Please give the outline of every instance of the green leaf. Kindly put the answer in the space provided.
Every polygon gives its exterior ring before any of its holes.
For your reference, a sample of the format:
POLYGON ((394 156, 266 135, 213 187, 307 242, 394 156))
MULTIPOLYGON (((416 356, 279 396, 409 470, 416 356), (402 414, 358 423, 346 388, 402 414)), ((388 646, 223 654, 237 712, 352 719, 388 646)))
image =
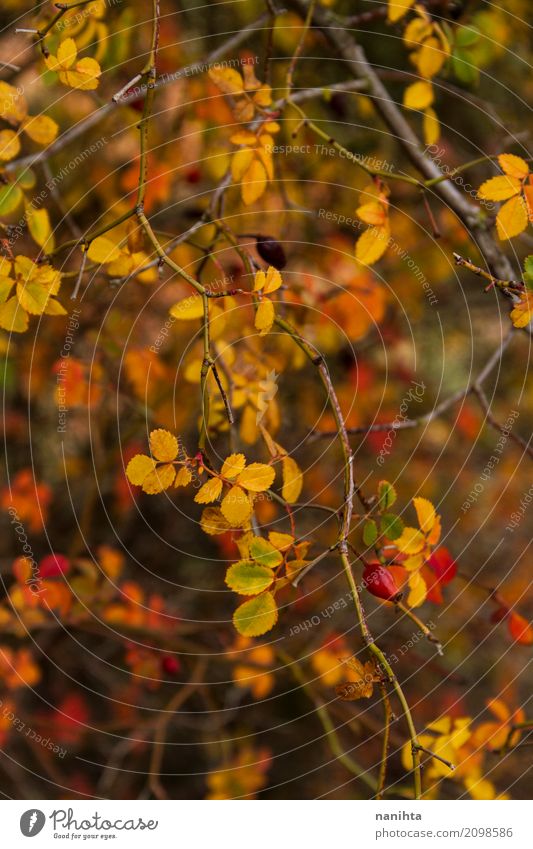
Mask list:
POLYGON ((276 622, 278 617, 277 605, 273 596, 270 592, 265 592, 241 604, 235 612, 233 618, 233 622, 236 629, 242 636, 260 636, 272 629, 276 622))
POLYGON ((382 515, 381 524, 381 532, 391 540, 395 540, 401 536, 404 528, 404 524, 400 517, 394 514, 391 513, 382 515))
POLYGON ((259 594, 268 588, 273 583, 273 572, 266 566, 261 565, 252 561, 242 560, 232 565, 226 572, 225 581, 228 587, 239 594, 250 596, 259 594))
POLYGON ((262 565, 273 569, 280 565, 283 559, 282 555, 272 544, 262 537, 254 537, 250 544, 250 552, 251 556, 254 560, 262 565))
POLYGON ((480 38, 480 33, 478 29, 474 27, 466 26, 467 27, 462 27, 456 31, 456 44, 461 47, 468 47, 474 44, 480 38))
POLYGON ((477 83, 479 79, 479 69, 472 63, 470 55, 467 51, 463 51, 462 49, 456 48, 452 56, 453 71, 458 80, 467 85, 473 85, 477 83))
POLYGON ((0 187, 0 215, 7 215, 14 211, 23 201, 23 193, 16 185, 8 185, 0 187))
POLYGON ((395 502, 397 497, 396 491, 392 484, 385 480, 381 480, 378 485, 378 498, 380 511, 386 510, 392 506, 395 502))
POLYGON ((34 171, 30 168, 26 168, 16 171, 14 181, 17 186, 27 191, 31 191, 36 185, 36 176, 34 171))
POLYGON ((525 270, 523 276, 524 284, 528 290, 533 290, 533 255, 529 255, 524 262, 524 268, 525 270))
POLYGON ((373 546, 377 539, 378 535, 378 531, 376 523, 373 519, 369 519, 366 523, 363 530, 363 541, 367 547, 373 546))

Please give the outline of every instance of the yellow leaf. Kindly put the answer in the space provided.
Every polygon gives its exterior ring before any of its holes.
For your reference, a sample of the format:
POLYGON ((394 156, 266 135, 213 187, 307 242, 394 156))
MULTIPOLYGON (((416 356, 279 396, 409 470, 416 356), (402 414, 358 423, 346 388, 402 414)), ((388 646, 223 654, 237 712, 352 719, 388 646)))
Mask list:
POLYGON ((179 320, 189 320, 201 318, 204 314, 204 310, 203 299, 201 295, 192 295, 173 305, 170 309, 170 315, 179 320))
POLYGON ((0 133, 0 161, 8 161, 16 157, 20 150, 20 141, 16 132, 12 130, 2 130, 0 133))
POLYGON ((424 553, 412 555, 403 561, 401 565, 405 569, 409 571, 419 570, 423 565, 425 561, 424 553))
POLYGON ((162 429, 155 429, 150 434, 150 449, 153 456, 159 461, 167 463, 172 462, 178 456, 179 446, 176 437, 166 430, 162 429))
POLYGON ((258 463, 252 463, 241 472, 237 480, 238 484, 248 490, 255 492, 261 492, 267 490, 273 482, 275 477, 275 470, 269 465, 258 463))
POLYGON ((252 514, 252 504, 250 499, 246 492, 239 486, 233 486, 222 500, 221 507, 222 514, 231 527, 241 527, 248 522, 252 514))
POLYGON ((379 680, 373 665, 369 660, 363 665, 357 658, 350 658, 348 663, 351 673, 350 680, 342 683, 336 686, 337 695, 344 701, 354 701, 363 698, 371 698, 373 691, 373 682, 379 680))
POLYGON ((283 561, 283 557, 279 550, 274 547, 272 543, 262 537, 254 536, 250 539, 249 546, 249 552, 252 559, 262 565, 272 569, 277 568, 283 561))
POLYGON ((273 595, 269 592, 265 592, 241 604, 235 612, 233 618, 233 622, 237 631, 244 636, 260 636, 272 629, 276 623, 278 618, 278 612, 276 603, 273 595))
POLYGON ((533 185, 527 184, 523 186, 523 192, 525 199, 527 207, 529 219, 530 222, 533 222, 533 185))
POLYGON ((166 464, 156 468, 145 477, 142 486, 143 491, 149 494, 157 494, 165 490, 173 484, 176 472, 173 464, 166 464))
POLYGON ((286 564, 286 576, 289 581, 293 582, 299 572, 307 566, 310 561, 298 558, 294 560, 288 561, 286 564))
POLYGON ((43 115, 35 117, 30 117, 23 123, 22 127, 29 137, 38 144, 43 146, 51 144, 57 136, 59 128, 56 122, 48 116, 43 115))
POLYGON ((243 145, 252 146, 256 145, 257 141, 256 135, 252 132, 247 130, 241 130, 236 133, 230 137, 230 141, 234 144, 239 145, 243 145))
POLYGON ((49 290, 39 282, 30 279, 25 282, 17 282, 17 296, 22 307, 29 313, 33 315, 41 315, 44 311, 50 296, 49 290))
POLYGON ((22 93, 16 88, 3 81, 0 81, 0 117, 4 120, 13 125, 17 125, 23 121, 27 114, 27 106, 26 101, 22 93))
POLYGON ((415 572, 410 575, 409 584, 410 590, 408 595, 407 602, 410 607, 418 607, 424 602, 427 596, 427 586, 424 579, 419 572, 415 572))
POLYGON ((515 327, 520 328, 527 326, 533 318, 533 294, 528 292, 520 294, 520 300, 514 307, 510 314, 510 317, 515 327))
POLYGON ((432 503, 427 499, 421 497, 417 497, 412 500, 416 511, 419 524, 422 531, 427 534, 432 530, 436 520, 436 512, 432 503))
POLYGON ((356 259, 363 264, 367 265, 371 265, 378 261, 387 249, 390 236, 390 231, 387 225, 382 227, 371 227, 362 234, 357 241, 355 252, 356 259))
POLYGON ((511 154, 502 154, 498 156, 498 161, 502 169, 506 175, 520 179, 523 179, 527 177, 529 173, 529 165, 525 160, 518 156, 511 154))
POLYGON ((177 472, 174 484, 175 487, 186 486, 192 481, 192 475, 191 470, 184 466, 177 472))
POLYGON ((96 237, 91 243, 87 251, 87 255, 90 260, 96 263, 109 263, 116 260, 120 257, 121 253, 120 249, 109 239, 105 237, 96 237))
POLYGON ((77 56, 77 47, 75 42, 72 38, 68 38, 60 43, 57 53, 57 61, 62 68, 69 69, 74 63, 77 56))
POLYGON ((220 508, 216 507, 208 507, 203 511, 200 523, 203 532, 209 535, 217 535, 225 533, 231 528, 231 525, 222 513, 220 508))
POLYGON ((496 220, 497 231, 500 240, 509 239, 518 235, 525 230, 528 224, 528 213, 526 203, 522 196, 516 196, 507 201, 501 208, 498 213, 496 220))
POLYGON ((232 454, 225 459, 221 471, 221 475, 226 478, 233 479, 237 477, 244 469, 246 461, 245 455, 241 453, 239 454, 232 454))
POLYGON ((436 112, 430 107, 426 109, 424 114, 423 125, 424 140, 426 145, 433 145, 440 139, 440 124, 436 112))
POLYGON ((249 148, 243 148, 236 151, 233 155, 231 163, 231 170, 233 182, 240 182, 254 159, 254 151, 249 148))
POLYGON ((427 81, 417 81, 408 87, 404 93, 403 104, 406 108, 414 110, 425 110, 433 103, 434 97, 432 84, 427 81))
POLYGON ((257 410, 249 404, 247 404, 243 412, 239 431, 241 439, 246 443, 250 445, 257 441, 258 436, 257 417, 257 410))
POLYGON ((521 188, 521 182, 516 178, 505 175, 501 175, 496 177, 491 178, 483 183, 478 190, 478 197, 483 200, 501 201, 512 197, 520 192, 521 188))
POLYGON ((242 72, 244 79, 244 87, 246 91, 254 91, 261 88, 261 82, 257 79, 255 75, 255 71, 253 65, 249 64, 244 64, 242 67, 242 72))
POLYGON ((8 331, 15 332, 23 332, 27 330, 28 326, 28 315, 21 307, 17 297, 14 296, 5 303, 0 306, 0 327, 8 331))
POLYGON ((286 456, 282 460, 282 475, 283 479, 282 496, 288 504, 293 504, 298 500, 303 484, 303 475, 296 461, 292 457, 286 456))
POLYGON ((400 552, 407 554, 417 554, 425 547, 425 538, 421 531, 415 528, 409 527, 405 527, 401 536, 393 542, 400 552))
POLYGON ((198 491, 194 499, 195 503, 206 504, 215 501, 219 496, 222 490, 222 480, 219 478, 212 478, 205 483, 198 491))
POLYGON ((269 266, 266 274, 266 278, 263 290, 264 294, 269 294, 275 291, 280 288, 282 284, 282 280, 280 272, 276 268, 269 266))
POLYGON ((376 201, 371 201, 358 207, 356 211, 357 216, 365 223, 375 226, 381 226, 386 222, 387 216, 386 210, 383 204, 376 201))
POLYGON ((267 173, 263 164, 258 159, 254 158, 252 162, 242 178, 241 192, 243 201, 246 205, 250 205, 260 198, 266 189, 267 181, 267 173))
POLYGON ((138 454, 130 460, 126 469, 126 474, 131 484, 141 486, 148 474, 154 470, 156 464, 154 460, 146 455, 138 454))
POLYGON ((212 67, 208 73, 210 78, 221 91, 227 95, 241 94, 244 90, 244 82, 241 75, 235 70, 231 68, 226 68, 212 67))
POLYGON ((86 57, 77 62, 74 69, 59 73, 60 80, 65 84, 77 89, 84 90, 92 90, 97 89, 101 72, 100 64, 90 57, 86 57))
POLYGON ((46 305, 44 310, 44 314, 49 315, 57 316, 58 315, 66 315, 67 311, 63 307, 56 299, 51 297, 48 301, 46 305))
POLYGON ((26 209, 26 218, 31 236, 40 247, 46 247, 46 252, 51 252, 54 246, 54 242, 50 222, 48 211, 45 209, 36 209, 29 204, 26 209))
POLYGON ((255 93, 253 97, 254 101, 258 106, 266 108, 272 103, 272 90, 270 86, 264 83, 259 90, 255 93))
POLYGON ((253 292, 261 291, 264 287, 266 282, 266 276, 264 270, 258 270, 255 275, 254 281, 253 292))
POLYGON ((414 4, 416 0, 389 0, 388 5, 388 20, 391 22, 395 22, 401 19, 414 4))
POLYGON ((441 69, 447 57, 447 53, 443 48, 441 43, 436 37, 429 37, 422 44, 416 55, 416 64, 420 74, 429 79, 436 75, 441 69))
POLYGON ((274 178, 274 169, 273 156, 270 150, 262 147, 257 150, 257 154, 266 172, 268 180, 272 181, 274 178))
POLYGON ((440 538, 442 529, 440 516, 437 515, 432 529, 429 533, 427 537, 427 541, 429 545, 434 546, 437 544, 440 538))
POLYGON ((403 33, 403 40, 407 47, 413 49, 420 45, 425 39, 431 35, 432 29, 431 21, 422 17, 414 17, 407 25, 403 33))
POLYGON ((279 532, 271 531, 268 535, 270 541, 274 547, 281 551, 288 549, 294 542, 294 537, 289 534, 279 532))
POLYGON ((244 97, 236 99, 234 107, 234 114, 237 121, 241 123, 247 123, 253 119, 255 112, 254 104, 244 97))
POLYGON ((272 328, 275 318, 275 311, 274 306, 268 298, 264 298, 259 304, 256 312, 254 324, 260 335, 262 336, 268 333, 272 328))

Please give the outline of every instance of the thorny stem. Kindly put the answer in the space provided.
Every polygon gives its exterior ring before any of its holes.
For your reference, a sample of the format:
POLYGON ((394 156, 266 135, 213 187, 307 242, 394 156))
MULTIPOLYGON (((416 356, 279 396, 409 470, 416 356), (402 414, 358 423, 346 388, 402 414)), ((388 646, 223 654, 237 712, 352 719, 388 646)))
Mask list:
POLYGON ((196 665, 189 681, 173 695, 159 718, 155 729, 152 753, 150 760, 149 775, 149 786, 156 799, 166 799, 167 795, 161 784, 160 777, 165 747, 166 732, 169 724, 183 704, 197 689, 205 674, 207 663, 206 659, 200 659, 196 665))
POLYGON ((386 781, 388 753, 390 737, 390 728, 393 715, 389 697, 385 685, 381 683, 380 687, 384 711, 384 730, 381 761, 380 766, 378 780, 378 785, 376 795, 376 799, 382 799, 384 794, 386 781))
POLYGON ((451 762, 446 759, 435 753, 431 750, 420 744, 417 745, 418 750, 427 754, 433 758, 441 762, 445 765, 451 770, 455 770, 455 765, 451 762))
POLYGON ((316 3, 316 0, 311 0, 308 9, 299 41, 290 62, 286 78, 286 99, 290 98, 293 86, 293 81, 294 73, 298 59, 301 55, 306 38, 310 27, 313 14, 316 3))
POLYGON ((431 632, 429 628, 411 609, 406 607, 402 602, 398 601, 396 604, 397 608, 403 612, 420 630, 428 640, 436 645, 438 654, 442 656, 443 652, 441 643, 431 632))
POLYGON ((400 181, 424 189, 424 184, 417 179, 410 176, 387 171, 369 166, 364 161, 322 129, 321 127, 308 117, 304 110, 299 106, 294 98, 289 97, 287 103, 293 107, 298 113, 302 120, 293 134, 293 137, 300 127, 304 126, 310 129, 338 152, 352 161, 357 165, 370 177, 381 177, 390 180, 400 181))
MULTIPOLYGON (((367 512, 370 508, 370 504, 364 495, 360 487, 355 485, 353 469, 353 457, 341 408, 323 356, 284 319, 277 316, 274 323, 287 333, 301 349, 320 374, 337 427, 337 435, 339 439, 344 459, 344 494, 340 532, 335 547, 338 551, 352 594, 358 622, 364 642, 369 652, 374 655, 392 683, 405 715, 411 741, 413 765, 414 797, 418 799, 422 793, 420 766, 420 756, 417 748, 418 738, 408 703, 399 682, 381 649, 376 645, 367 625, 364 610, 356 583, 354 579, 348 557, 348 536, 350 532, 353 512, 353 499, 356 494, 367 512)), ((238 251, 243 252, 235 244, 236 239, 230 239, 238 251)))
POLYGON ((520 293, 524 291, 524 286, 522 282, 511 280, 504 280, 496 277, 490 273, 477 266, 469 260, 465 259, 458 254, 454 252, 453 257, 456 264, 466 268, 475 274, 489 281, 489 285, 487 289, 495 287, 506 293, 509 292, 516 292, 520 293))
POLYGON ((58 10, 48 23, 42 28, 36 31, 37 38, 35 42, 40 48, 42 53, 45 57, 49 56, 49 52, 44 42, 46 36, 66 13, 72 9, 81 6, 86 5, 92 0, 76 0, 76 2, 70 3, 56 3, 54 4, 58 10))
POLYGON ((393 686, 402 707, 408 728, 411 743, 411 747, 413 768, 414 798, 419 799, 422 793, 419 743, 416 730, 408 703, 401 686, 393 670, 382 651, 374 641, 369 631, 359 593, 352 571, 348 556, 345 550, 341 549, 340 553, 343 566, 352 594, 357 615, 357 619, 363 640, 368 650, 376 659, 380 667, 386 674, 393 686))
MULTIPOLYGON (((509 331, 495 351, 490 356, 475 380, 463 389, 457 391, 442 401, 428 413, 416 418, 389 422, 351 428, 347 428, 347 433, 351 435, 365 434, 376 432, 394 431, 419 427, 432 421, 446 411, 456 403, 464 399, 470 394, 474 394, 482 406, 489 404, 484 394, 480 397, 480 392, 482 384, 501 359, 516 331, 512 326, 509 331)), ((507 435, 523 447, 530 454, 529 443, 510 431, 507 435)), ((315 439, 336 436, 336 430, 315 432, 310 438, 315 439)), ((487 415, 487 422, 501 432, 508 431, 492 417, 487 415)), ((488 407, 484 407, 486 412, 488 407)))

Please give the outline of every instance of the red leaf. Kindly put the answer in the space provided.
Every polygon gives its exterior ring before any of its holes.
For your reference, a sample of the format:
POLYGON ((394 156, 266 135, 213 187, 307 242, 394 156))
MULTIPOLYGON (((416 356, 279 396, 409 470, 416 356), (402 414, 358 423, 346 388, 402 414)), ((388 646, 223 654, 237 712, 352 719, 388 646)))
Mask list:
POLYGON ((457 573, 457 564, 453 559, 448 549, 444 547, 440 547, 433 552, 427 563, 434 573, 439 584, 443 586, 451 582, 457 573))
POLYGON ((70 569, 70 562, 66 556, 61 554, 51 554, 43 557, 39 564, 39 577, 43 579, 57 576, 62 574, 66 574, 70 569))
POLYGON ((515 641, 523 645, 533 645, 533 628, 522 615, 512 611, 509 614, 507 622, 508 629, 511 636, 515 641))

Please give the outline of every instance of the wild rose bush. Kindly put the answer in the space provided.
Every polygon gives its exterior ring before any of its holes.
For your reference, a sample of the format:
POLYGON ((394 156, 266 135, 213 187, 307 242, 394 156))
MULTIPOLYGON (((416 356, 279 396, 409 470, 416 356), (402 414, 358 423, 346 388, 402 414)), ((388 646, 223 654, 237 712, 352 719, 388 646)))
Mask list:
POLYGON ((526 681, 533 637, 529 553, 533 406, 528 371, 533 313, 533 256, 529 255, 533 199, 527 117, 528 5, 393 0, 380 4, 292 0, 283 5, 233 1, 179 12, 171 2, 155 0, 144 9, 114 0, 39 4, 10 0, 2 5, 0 97, 0 339, 4 378, 3 597, 0 603, 0 723, 4 792, 22 798, 521 798, 527 794, 528 738, 533 721, 526 681))

